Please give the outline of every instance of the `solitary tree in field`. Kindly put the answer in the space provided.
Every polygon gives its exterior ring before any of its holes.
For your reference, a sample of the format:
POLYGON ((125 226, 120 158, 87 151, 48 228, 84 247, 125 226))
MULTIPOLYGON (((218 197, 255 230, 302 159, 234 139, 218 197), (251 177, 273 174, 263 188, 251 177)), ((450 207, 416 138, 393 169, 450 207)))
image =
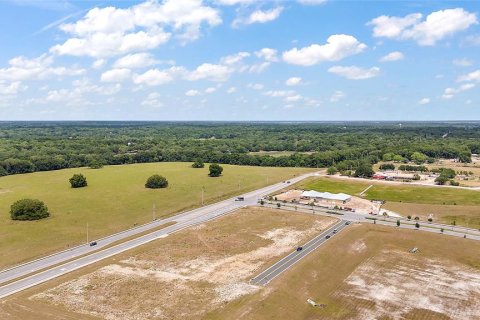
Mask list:
POLYGON ((85 176, 81 174, 74 174, 69 180, 70 183, 72 188, 77 188, 86 187, 87 185, 87 181, 85 176))
POLYGON ((23 199, 17 201, 11 205, 10 215, 12 220, 37 220, 41 219, 46 218, 50 215, 48 209, 42 201, 35 199, 23 199))
POLYGON ((407 218, 409 220, 411 220, 412 216, 411 218, 411 215, 408 215, 407 218))
POLYGON ((198 159, 192 164, 192 168, 204 168, 204 162, 202 160, 198 159))
POLYGON ((156 174, 149 177, 146 182, 145 185, 146 188, 154 189, 165 188, 168 186, 168 182, 166 178, 157 174, 156 174))
POLYGON ((276 204, 278 209, 279 208, 281 207, 281 204, 279 203, 276 204))
POLYGON ((222 168, 219 164, 211 164, 209 167, 209 176, 212 177, 218 177, 222 174, 223 170, 223 166, 222 168))

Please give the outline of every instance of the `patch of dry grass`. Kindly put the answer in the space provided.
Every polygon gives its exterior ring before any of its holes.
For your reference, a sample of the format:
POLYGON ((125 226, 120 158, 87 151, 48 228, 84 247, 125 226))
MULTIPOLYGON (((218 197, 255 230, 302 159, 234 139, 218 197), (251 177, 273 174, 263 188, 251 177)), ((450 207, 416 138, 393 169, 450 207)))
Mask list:
POLYGON ((65 276, 13 297, 0 307, 0 318, 10 319, 35 317, 31 310, 42 310, 36 316, 49 315, 49 319, 96 317, 110 319, 197 319, 204 317, 211 310, 221 308, 246 295, 265 290, 261 287, 251 285, 247 282, 258 272, 335 222, 336 219, 263 208, 246 208, 217 220, 194 227, 153 242, 65 276))
POLYGON ((472 240, 450 237, 422 232, 370 225, 353 225, 346 231, 339 234, 284 274, 273 281, 269 292, 261 292, 245 297, 209 314, 209 319, 364 319, 474 319, 480 317, 478 306, 480 299, 480 243, 472 240), (313 307, 306 302, 310 298, 320 304, 325 304, 325 308, 313 307), (407 253, 412 247, 417 247, 421 250, 416 254, 407 253))
POLYGON ((430 214, 433 214, 433 221, 451 225, 455 220, 456 225, 469 226, 467 227, 480 229, 480 206, 447 205, 422 204, 414 203, 387 202, 383 207, 383 208, 397 212, 405 216, 411 215, 413 217, 417 216, 421 218, 421 220, 427 220, 430 214))

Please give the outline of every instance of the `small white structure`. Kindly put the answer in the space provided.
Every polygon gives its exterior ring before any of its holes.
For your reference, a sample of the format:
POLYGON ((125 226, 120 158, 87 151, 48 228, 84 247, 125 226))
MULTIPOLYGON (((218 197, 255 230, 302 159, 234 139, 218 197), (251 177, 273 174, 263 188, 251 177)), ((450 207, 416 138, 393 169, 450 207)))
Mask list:
POLYGON ((347 194, 341 193, 335 193, 337 194, 326 192, 319 192, 312 190, 310 191, 306 191, 302 192, 301 196, 302 198, 313 199, 324 200, 329 201, 340 202, 345 203, 351 199, 351 196, 347 194))

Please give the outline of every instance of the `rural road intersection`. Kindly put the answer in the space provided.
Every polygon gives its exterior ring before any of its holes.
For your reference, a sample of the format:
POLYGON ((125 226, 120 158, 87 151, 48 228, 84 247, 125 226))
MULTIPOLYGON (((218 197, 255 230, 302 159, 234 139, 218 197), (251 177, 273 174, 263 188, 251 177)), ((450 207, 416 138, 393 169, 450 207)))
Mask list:
MULTIPOLYGON (((86 244, 47 256, 33 261, 0 271, 0 299, 8 296, 112 256, 155 240, 166 237, 174 232, 218 218, 245 206, 257 205, 257 200, 290 185, 286 182, 282 182, 241 195, 245 201, 237 201, 233 198, 185 212, 168 218, 158 220, 97 240, 97 245, 93 247, 86 244), (144 233, 171 222, 175 223, 158 230, 142 235, 144 233), (124 241, 130 237, 135 237, 130 240, 124 241), (120 244, 114 244, 123 240, 120 244)), ((338 217, 341 221, 324 231, 304 245, 300 251, 294 251, 251 280, 251 284, 266 285, 277 276, 313 251, 327 241, 326 234, 333 236, 333 228, 339 232, 347 227, 346 222, 374 222, 365 219, 364 215, 347 212, 342 215, 331 215, 320 210, 303 207, 297 208, 282 206, 282 209, 299 211, 338 217)), ((440 228, 445 228, 444 234, 462 236, 465 228, 452 228, 434 223, 428 225, 422 224, 421 231, 439 232, 440 228)), ((309 177, 319 175, 318 173, 310 173, 288 180, 293 184, 309 177)), ((480 240, 480 232, 470 229, 469 239, 480 240)), ((397 222, 377 219, 375 223, 392 226, 397 222)), ((415 229, 414 225, 402 221, 401 228, 415 229)))
MULTIPOLYGON (((164 219, 156 220, 144 225, 131 229, 97 240, 97 245, 93 247, 86 244, 17 266, 0 272, 0 299, 15 293, 45 282, 49 280, 81 268, 101 260, 131 249, 189 227, 200 224, 227 214, 244 206, 256 205, 259 198, 289 186, 288 182, 281 182, 242 195, 245 201, 236 201, 232 198, 210 205, 202 207, 164 219), (157 231, 111 246, 114 243, 145 232, 172 222, 176 223, 157 231)), ((309 177, 317 175, 317 173, 310 173, 287 180, 292 184, 309 177)))

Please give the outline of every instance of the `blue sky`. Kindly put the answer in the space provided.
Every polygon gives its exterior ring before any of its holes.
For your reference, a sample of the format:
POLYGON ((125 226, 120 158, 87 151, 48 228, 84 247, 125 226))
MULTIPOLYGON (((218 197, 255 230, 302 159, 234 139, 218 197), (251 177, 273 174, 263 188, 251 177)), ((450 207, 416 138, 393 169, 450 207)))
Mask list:
POLYGON ((3 0, 0 7, 0 120, 315 120, 480 120, 480 4, 476 1, 356 1, 312 0, 284 1, 230 0, 101 1, 3 0))

